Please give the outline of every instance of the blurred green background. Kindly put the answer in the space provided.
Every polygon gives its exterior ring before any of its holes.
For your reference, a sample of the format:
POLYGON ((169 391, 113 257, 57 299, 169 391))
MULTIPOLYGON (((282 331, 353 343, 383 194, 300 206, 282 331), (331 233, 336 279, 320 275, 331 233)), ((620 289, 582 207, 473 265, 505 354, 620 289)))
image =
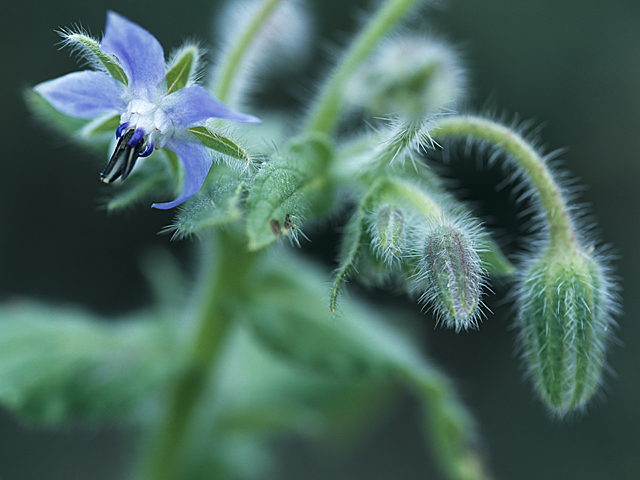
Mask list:
MULTIPOLYGON (((509 307, 489 299, 495 314, 486 319, 479 331, 458 334, 433 328, 433 320, 403 300, 415 318, 426 349, 457 383, 461 396, 476 415, 496 479, 640 479, 640 328, 635 318, 640 310, 639 190, 640 166, 640 3, 636 0, 449 0, 429 13, 428 29, 449 39, 463 50, 471 76, 471 107, 480 111, 484 106, 546 124, 541 135, 548 148, 570 147, 562 157, 566 167, 587 187, 579 199, 591 204, 604 241, 614 245, 618 254, 617 272, 622 278, 625 314, 618 319, 621 344, 610 349, 611 374, 601 398, 591 403, 588 416, 561 423, 550 418, 531 393, 514 352, 509 307)), ((189 265, 189 250, 195 240, 175 242, 157 232, 172 220, 172 214, 143 206, 111 216, 99 207, 107 189, 97 178, 105 159, 98 159, 43 129, 28 115, 21 99, 21 89, 75 70, 78 62, 65 51, 58 51, 56 29, 78 23, 100 37, 107 9, 115 10, 152 31, 168 51, 187 37, 212 45, 213 14, 220 2, 115 0, 60 0, 53 2, 26 0, 3 4, 1 99, 2 109, 0 195, 0 299, 6 301, 25 296, 65 302, 79 302, 101 313, 115 314, 145 305, 151 299, 138 265, 142 255, 151 248, 168 248, 189 265)), ((135 447, 127 430, 117 424, 102 428, 84 425, 57 430, 21 426, 8 412, 0 411, 0 478, 5 479, 123 479, 135 447)), ((409 479, 436 478, 419 432, 417 407, 410 397, 403 397, 352 451, 338 454, 330 448, 317 449, 291 438, 279 441, 282 461, 274 476, 283 479, 409 479)), ((314 68, 280 82, 283 91, 274 99, 296 105, 305 89, 313 89, 317 72, 327 70, 327 48, 344 42, 367 1, 309 0, 319 37, 314 68)), ((323 235, 308 250, 321 251, 323 235)))

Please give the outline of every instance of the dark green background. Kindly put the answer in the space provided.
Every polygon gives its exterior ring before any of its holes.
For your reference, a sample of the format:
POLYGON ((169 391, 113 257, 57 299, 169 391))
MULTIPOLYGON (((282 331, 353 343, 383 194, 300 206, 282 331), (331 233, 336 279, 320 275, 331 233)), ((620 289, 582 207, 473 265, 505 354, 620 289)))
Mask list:
MULTIPOLYGON (((485 320, 480 331, 458 334, 433 328, 432 318, 416 315, 428 350, 456 381, 462 396, 477 417, 495 475, 500 479, 640 479, 640 359, 638 322, 640 271, 638 210, 640 195, 636 185, 640 172, 640 3, 635 0, 586 1, 582 0, 450 0, 443 8, 430 12, 429 28, 458 44, 465 53, 472 80, 471 106, 478 110, 485 106, 546 124, 541 136, 551 149, 568 146, 564 165, 590 187, 581 194, 599 221, 603 240, 614 245, 621 258, 616 262, 623 287, 625 314, 618 319, 621 345, 610 349, 610 364, 616 375, 609 375, 602 399, 591 402, 589 416, 565 423, 551 420, 533 396, 515 357, 509 309, 492 305, 497 314, 485 320)), ((22 296, 81 303, 102 313, 116 314, 145 304, 150 297, 137 265, 142 254, 153 246, 167 248, 188 261, 191 241, 176 243, 156 233, 171 221, 172 214, 141 207, 113 216, 98 208, 107 191, 97 178, 103 162, 43 130, 27 115, 20 94, 21 88, 76 70, 76 60, 54 45, 60 40, 53 30, 79 23, 100 36, 107 8, 117 11, 153 31, 167 51, 189 37, 210 43, 214 2, 184 0, 177 2, 60 0, 55 2, 25 1, 4 3, 1 48, 0 250, 0 299, 9 300, 22 296)), ((122 478, 130 462, 131 444, 123 428, 21 429, 8 412, 0 413, 0 479, 105 479, 122 478)), ((417 408, 411 398, 404 398, 351 454, 333 455, 288 439, 277 478, 425 479, 432 470, 417 427, 417 408)), ((330 40, 317 42, 319 55, 327 46, 342 42, 365 2, 311 1, 321 36, 330 40)), ((285 93, 278 101, 295 103, 304 87, 313 87, 313 69, 300 76, 282 81, 285 93)), ((323 65, 323 55, 313 65, 323 65)))

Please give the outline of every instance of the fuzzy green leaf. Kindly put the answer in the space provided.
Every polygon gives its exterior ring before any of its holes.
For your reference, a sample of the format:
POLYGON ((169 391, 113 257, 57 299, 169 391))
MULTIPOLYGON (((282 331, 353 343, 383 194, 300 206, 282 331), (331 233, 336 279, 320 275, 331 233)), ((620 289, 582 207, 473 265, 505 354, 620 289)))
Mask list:
POLYGON ((124 323, 109 322, 77 309, 63 308, 34 303, 19 303, 0 307, 0 399, 2 405, 30 420, 53 424, 73 420, 120 418, 133 414, 144 400, 183 366, 173 334, 162 325, 142 318, 124 323))
POLYGON ((187 131, 195 135, 202 143, 206 147, 233 158, 239 160, 246 165, 250 165, 252 161, 251 158, 245 149, 230 139, 203 126, 188 128, 187 131))
MULTIPOLYGON (((345 299, 342 305, 342 319, 331 318, 322 312, 326 294, 323 285, 326 275, 311 265, 289 255, 286 262, 276 257, 264 268, 265 276, 256 279, 254 290, 260 301, 258 309, 246 304, 246 314, 242 316, 265 346, 271 347, 272 351, 295 364, 309 368, 308 378, 317 373, 324 373, 335 379, 343 379, 346 383, 369 379, 400 379, 413 389, 425 410, 424 432, 426 437, 438 442, 434 447, 442 468, 452 480, 488 480, 483 458, 474 450, 472 441, 476 438, 475 425, 469 413, 459 400, 446 376, 427 361, 412 341, 409 333, 386 322, 379 308, 375 311, 352 299, 345 299)), ((397 313, 392 316, 397 323, 397 313)))
POLYGON ((302 215, 305 205, 305 192, 309 187, 309 183, 298 169, 289 162, 283 160, 264 164, 255 178, 246 202, 247 212, 245 222, 245 228, 249 239, 249 250, 258 250, 271 244, 278 238, 296 230, 298 220, 302 215))
MULTIPOLYGON (((386 324, 381 315, 348 298, 341 305, 341 318, 337 319, 327 314, 325 281, 328 275, 298 258, 288 255, 286 262, 275 256, 264 270, 263 276, 256 278, 257 283, 252 289, 259 300, 255 304, 257 308, 245 316, 258 336, 275 351, 295 360, 295 362, 341 377, 359 375, 368 372, 385 370, 398 363, 422 362, 421 356, 408 338, 401 331, 386 324)), ((252 305, 246 305, 247 309, 252 309, 252 305)))
POLYGON ((240 219, 243 212, 241 202, 243 193, 246 187, 245 183, 230 178, 220 179, 211 190, 206 193, 200 192, 190 201, 182 206, 177 214, 174 222, 166 231, 174 231, 174 237, 180 238, 190 235, 200 233, 204 230, 231 223, 240 219))

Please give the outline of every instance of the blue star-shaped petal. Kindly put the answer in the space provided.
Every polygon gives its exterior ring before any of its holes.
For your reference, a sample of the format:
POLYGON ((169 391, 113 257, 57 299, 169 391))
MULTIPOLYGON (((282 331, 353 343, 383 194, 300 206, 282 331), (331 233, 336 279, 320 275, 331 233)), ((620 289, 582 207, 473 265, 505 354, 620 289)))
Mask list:
POLYGON ((119 178, 126 179, 138 158, 149 155, 154 149, 167 148, 177 154, 184 168, 185 178, 181 193, 174 201, 163 203, 154 203, 153 207, 161 209, 172 208, 186 201, 199 191, 212 164, 211 153, 186 130, 198 126, 203 126, 208 119, 213 117, 242 123, 261 123, 256 117, 233 110, 208 93, 202 86, 192 83, 176 91, 168 92, 166 78, 166 66, 163 48, 154 36, 140 26, 113 12, 108 12, 105 34, 100 45, 101 51, 116 58, 127 79, 126 85, 106 71, 85 71, 72 73, 37 85, 34 89, 55 108, 65 114, 84 119, 90 119, 109 114, 120 114, 120 125, 116 132, 118 142, 111 158, 101 177, 104 182, 110 183, 119 178))

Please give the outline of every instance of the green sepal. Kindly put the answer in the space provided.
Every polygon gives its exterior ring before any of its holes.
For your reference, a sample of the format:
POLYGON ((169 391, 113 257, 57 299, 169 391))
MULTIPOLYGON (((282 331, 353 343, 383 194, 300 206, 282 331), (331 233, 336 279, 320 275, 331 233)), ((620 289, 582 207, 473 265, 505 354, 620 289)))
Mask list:
POLYGON ((337 309, 337 298, 340 293, 342 285, 347 281, 350 275, 355 268, 361 248, 363 235, 365 214, 361 206, 352 216, 345 228, 341 244, 339 265, 334 275, 334 281, 330 296, 329 306, 332 314, 335 314, 337 309))
POLYGON ((247 165, 252 164, 252 159, 246 150, 229 138, 224 136, 217 132, 215 132, 204 126, 188 128, 187 131, 196 136, 199 141, 206 147, 238 160, 247 165))
POLYGON ((63 36, 67 44, 81 51, 84 56, 92 63, 105 68, 107 72, 117 80, 121 82, 125 85, 128 85, 128 79, 122 67, 115 56, 103 52, 98 41, 82 33, 64 33, 63 36))
POLYGON ((53 107, 50 103, 34 90, 29 88, 23 91, 25 102, 29 110, 40 120, 49 127, 53 128, 61 133, 72 136, 88 124, 88 120, 70 116, 62 113, 53 107))
POLYGON ((166 74, 167 88, 167 95, 186 87, 195 72, 197 66, 199 55, 198 48, 193 45, 187 45, 178 51, 169 65, 169 68, 166 74))
POLYGON ((246 184, 233 178, 218 179, 217 184, 206 192, 200 192, 189 201, 181 206, 172 225, 165 230, 173 233, 174 238, 181 238, 194 234, 198 234, 208 229, 232 223, 240 219, 243 212, 242 204, 243 194, 246 188, 246 184))
POLYGON ((54 424, 76 420, 122 419, 136 414, 145 400, 184 366, 175 337, 167 325, 143 316, 121 322, 111 322, 81 310, 29 302, 0 307, 0 401, 2 405, 28 420, 54 424))
POLYGON ((120 124, 120 115, 116 115, 118 114, 105 118, 99 118, 99 120, 95 122, 91 122, 87 125, 85 127, 82 132, 83 135, 89 138, 93 136, 107 134, 114 136, 116 131, 120 124))

